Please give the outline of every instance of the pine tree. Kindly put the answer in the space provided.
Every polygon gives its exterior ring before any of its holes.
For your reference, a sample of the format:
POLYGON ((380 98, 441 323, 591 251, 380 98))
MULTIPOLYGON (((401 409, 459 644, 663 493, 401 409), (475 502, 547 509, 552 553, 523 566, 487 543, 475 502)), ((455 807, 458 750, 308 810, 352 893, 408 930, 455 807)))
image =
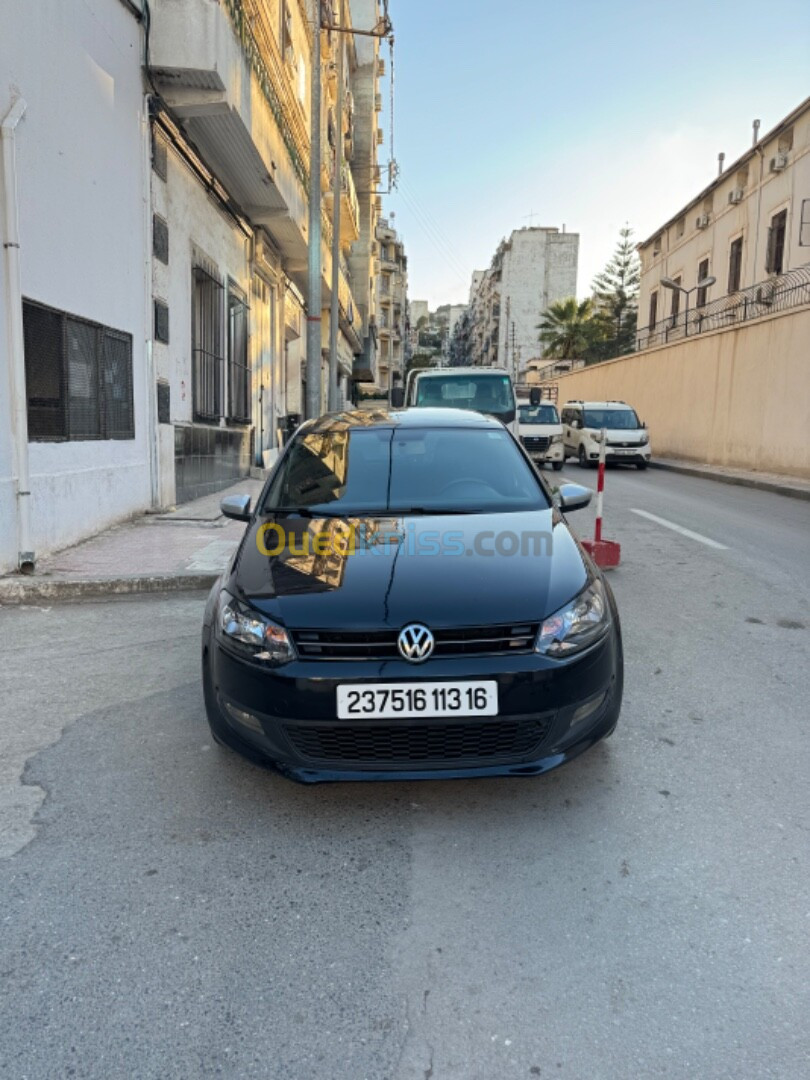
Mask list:
POLYGON ((637 312, 640 276, 640 261, 632 239, 633 230, 626 225, 620 231, 620 237, 615 252, 603 271, 594 278, 592 289, 596 317, 601 329, 600 339, 594 342, 589 360, 606 359, 633 351, 637 321, 637 312))

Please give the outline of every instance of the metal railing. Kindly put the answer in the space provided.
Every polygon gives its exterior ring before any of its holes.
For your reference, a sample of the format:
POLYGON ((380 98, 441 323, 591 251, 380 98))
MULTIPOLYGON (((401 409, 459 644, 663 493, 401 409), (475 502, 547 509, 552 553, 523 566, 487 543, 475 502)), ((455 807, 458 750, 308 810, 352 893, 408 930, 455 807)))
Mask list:
POLYGON ((698 335, 709 331, 737 325, 810 302, 810 263, 740 290, 701 306, 688 307, 655 323, 652 327, 643 328, 637 332, 636 343, 637 351, 698 335))

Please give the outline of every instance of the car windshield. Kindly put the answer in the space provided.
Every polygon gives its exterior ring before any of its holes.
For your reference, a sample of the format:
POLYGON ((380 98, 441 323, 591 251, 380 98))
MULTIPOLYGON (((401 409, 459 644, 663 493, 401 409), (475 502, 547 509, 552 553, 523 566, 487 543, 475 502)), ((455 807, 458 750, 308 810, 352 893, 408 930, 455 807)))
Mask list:
POLYGON ((584 427, 589 428, 601 429, 602 428, 623 430, 638 429, 640 425, 635 411, 629 407, 621 409, 586 409, 584 415, 585 420, 584 427))
POLYGON ((506 375, 474 375, 422 376, 417 383, 415 405, 467 409, 490 414, 508 413, 514 410, 514 398, 510 378, 506 375))
POLYGON ((559 424, 559 416, 555 405, 546 403, 543 403, 535 406, 531 405, 523 405, 519 406, 519 422, 522 424, 559 424))
POLYGON ((507 431, 476 428, 354 428, 302 433, 293 440, 270 485, 261 509, 265 514, 283 510, 343 516, 385 512, 440 513, 504 512, 547 508, 549 504, 543 489, 507 431))

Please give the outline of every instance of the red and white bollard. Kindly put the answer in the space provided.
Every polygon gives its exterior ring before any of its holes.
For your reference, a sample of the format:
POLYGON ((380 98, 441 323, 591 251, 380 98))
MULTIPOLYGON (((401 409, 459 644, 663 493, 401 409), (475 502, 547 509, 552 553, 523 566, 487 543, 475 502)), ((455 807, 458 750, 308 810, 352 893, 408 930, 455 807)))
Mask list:
POLYGON ((604 569, 617 567, 620 562, 620 543, 602 539, 603 494, 604 490, 606 443, 606 431, 603 427, 601 431, 601 438, 598 471, 596 510, 595 532, 594 541, 586 540, 582 541, 583 545, 599 567, 604 569))

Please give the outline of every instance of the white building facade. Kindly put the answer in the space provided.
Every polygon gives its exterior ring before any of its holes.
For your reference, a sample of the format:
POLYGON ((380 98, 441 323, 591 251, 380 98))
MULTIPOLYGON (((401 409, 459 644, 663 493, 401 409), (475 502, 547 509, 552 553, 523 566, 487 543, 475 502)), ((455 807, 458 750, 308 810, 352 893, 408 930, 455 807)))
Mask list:
MULTIPOLYGON (((126 0, 42 0, 35 5, 15 0, 4 6, 0 47, 2 139, 0 185, 3 255, 0 330, 0 573, 72 543, 145 509, 166 507, 224 488, 266 461, 303 409, 308 241, 308 187, 312 29, 305 0, 152 0, 148 69, 141 7, 126 0)), ((379 41, 365 37, 356 49, 350 36, 322 31, 322 403, 326 404, 332 274, 333 188, 339 140, 343 140, 338 286, 339 400, 349 402, 354 379, 377 376, 375 235, 380 206, 377 185, 379 41), (337 55, 345 47, 344 115, 337 118, 337 55)), ((370 30, 382 14, 378 0, 343 0, 340 18, 370 30)))
POLYGON ((526 227, 515 231, 499 247, 488 270, 473 272, 470 306, 472 324, 470 334, 471 362, 488 366, 507 366, 519 378, 531 362, 542 355, 538 326, 542 313, 553 303, 576 296, 579 240, 579 235, 552 227, 526 227))
POLYGON ((68 544, 150 505, 154 491, 153 420, 149 391, 150 279, 149 239, 145 209, 149 167, 149 128, 141 77, 141 28, 123 4, 101 0, 66 5, 62 0, 14 1, 3 5, 0 41, 0 122, 7 121, 1 150, 6 181, 0 180, 3 256, 0 310, 0 570, 17 568, 23 546, 29 555, 68 544), (7 235, 16 192, 18 239, 7 235), (9 117, 13 108, 21 117, 12 132, 9 117), (14 415, 27 419, 27 439, 14 415), (19 290, 13 262, 19 257, 19 290), (29 473, 28 495, 20 479, 29 473))
POLYGON ((751 147, 724 170, 679 212, 638 247, 641 265, 637 348, 645 348, 765 315, 806 298, 807 282, 810 278, 810 97, 760 139, 757 125, 751 147), (698 290, 697 282, 714 277, 714 284, 698 290), (675 290, 661 284, 664 278, 681 287, 675 290))

